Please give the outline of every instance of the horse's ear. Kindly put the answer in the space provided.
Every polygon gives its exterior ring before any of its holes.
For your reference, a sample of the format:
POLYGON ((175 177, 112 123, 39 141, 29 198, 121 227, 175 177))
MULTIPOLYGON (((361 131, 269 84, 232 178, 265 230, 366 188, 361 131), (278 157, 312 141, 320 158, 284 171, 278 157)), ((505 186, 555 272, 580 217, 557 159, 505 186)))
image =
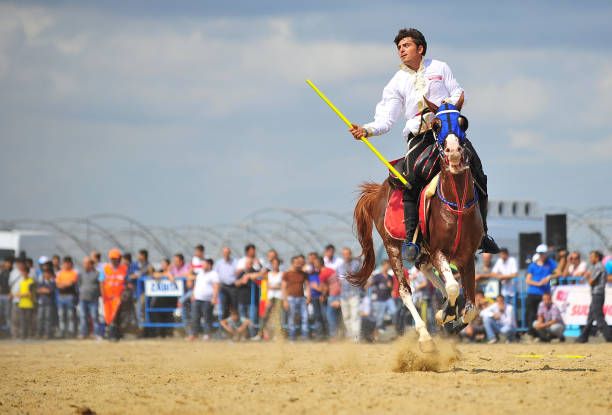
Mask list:
POLYGON ((424 95, 423 97, 424 101, 429 109, 435 114, 438 112, 438 108, 440 108, 428 100, 424 95))
POLYGON ((464 93, 463 91, 460 97, 455 105, 459 111, 461 111, 464 101, 464 93))

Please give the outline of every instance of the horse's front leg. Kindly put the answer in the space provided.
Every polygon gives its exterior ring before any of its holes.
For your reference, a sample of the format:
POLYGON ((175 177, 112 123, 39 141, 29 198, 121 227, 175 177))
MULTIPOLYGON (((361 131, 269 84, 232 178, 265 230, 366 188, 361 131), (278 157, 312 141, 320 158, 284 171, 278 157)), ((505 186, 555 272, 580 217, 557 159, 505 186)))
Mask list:
POLYGON ((415 323, 415 328, 419 336, 419 348, 423 353, 434 352, 436 348, 424 322, 418 312, 414 304, 410 287, 408 281, 404 278, 403 267, 403 263, 401 257, 401 248, 393 246, 388 246, 387 250, 390 262, 399 284, 399 293, 404 305, 408 308, 415 323))
POLYGON ((443 277, 445 281, 446 301, 441 310, 436 313, 436 321, 441 325, 454 320, 458 318, 457 302, 457 298, 459 295, 459 285, 452 273, 449 262, 442 252, 438 251, 432 256, 433 265, 443 277))
POLYGON ((464 309, 464 313, 461 318, 454 321, 450 330, 452 332, 457 333, 464 329, 476 316, 478 312, 478 310, 475 304, 475 270, 473 261, 471 261, 458 268, 461 274, 463 288, 466 301, 464 309))

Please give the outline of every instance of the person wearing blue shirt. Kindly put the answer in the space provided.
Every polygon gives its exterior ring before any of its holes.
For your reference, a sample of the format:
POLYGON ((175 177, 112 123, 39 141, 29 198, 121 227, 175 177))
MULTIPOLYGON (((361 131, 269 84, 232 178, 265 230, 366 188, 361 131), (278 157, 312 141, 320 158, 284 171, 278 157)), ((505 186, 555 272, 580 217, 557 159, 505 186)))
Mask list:
POLYGON ((533 323, 537 318, 537 313, 538 307, 542 299, 542 295, 546 293, 550 293, 550 280, 555 277, 555 272, 558 264, 551 258, 547 257, 548 248, 545 244, 541 244, 535 249, 538 255, 538 259, 530 264, 527 270, 526 281, 528 288, 525 304, 526 314, 526 324, 529 329, 529 334, 535 337, 537 334, 533 328, 533 323))

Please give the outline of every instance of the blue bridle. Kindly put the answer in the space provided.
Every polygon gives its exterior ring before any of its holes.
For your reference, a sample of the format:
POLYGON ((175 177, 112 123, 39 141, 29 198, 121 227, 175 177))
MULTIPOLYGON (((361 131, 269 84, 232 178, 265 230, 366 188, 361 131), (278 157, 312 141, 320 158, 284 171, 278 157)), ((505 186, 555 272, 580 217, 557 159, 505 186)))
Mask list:
POLYGON ((441 128, 437 136, 438 145, 442 147, 447 136, 452 133, 458 137, 462 146, 465 144, 466 134, 460 127, 458 123, 458 120, 461 115, 460 112, 456 106, 445 102, 440 105, 436 114, 435 118, 441 120, 441 128))

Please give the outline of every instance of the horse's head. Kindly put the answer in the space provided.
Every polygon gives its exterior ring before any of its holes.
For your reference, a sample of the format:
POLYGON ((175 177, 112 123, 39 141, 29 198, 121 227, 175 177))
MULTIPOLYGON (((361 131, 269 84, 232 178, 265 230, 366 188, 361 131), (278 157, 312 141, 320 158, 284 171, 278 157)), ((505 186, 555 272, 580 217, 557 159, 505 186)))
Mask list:
POLYGON ((444 163, 450 168, 451 172, 456 173, 466 167, 465 146, 466 135, 465 133, 468 127, 468 120, 460 113, 464 100, 464 95, 463 93, 455 105, 444 102, 438 107, 424 97, 425 102, 431 111, 435 114, 435 118, 431 121, 431 127, 435 135, 438 146, 442 153, 444 163))

